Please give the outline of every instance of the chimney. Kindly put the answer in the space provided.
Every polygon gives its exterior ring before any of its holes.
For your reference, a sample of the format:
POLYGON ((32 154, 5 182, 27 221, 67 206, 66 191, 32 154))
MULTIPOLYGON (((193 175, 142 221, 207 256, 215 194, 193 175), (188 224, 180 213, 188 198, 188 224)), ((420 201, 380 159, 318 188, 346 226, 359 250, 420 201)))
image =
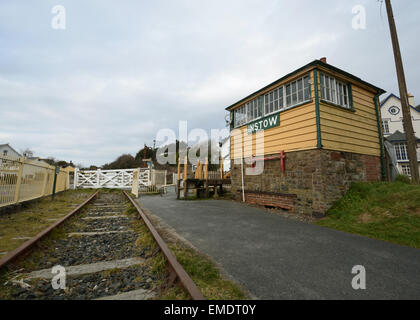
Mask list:
POLYGON ((320 61, 324 63, 327 63, 327 58, 326 57, 322 57, 321 59, 320 57, 320 61))
POLYGON ((411 106, 415 106, 414 97, 411 93, 408 93, 408 97, 409 103, 411 106))

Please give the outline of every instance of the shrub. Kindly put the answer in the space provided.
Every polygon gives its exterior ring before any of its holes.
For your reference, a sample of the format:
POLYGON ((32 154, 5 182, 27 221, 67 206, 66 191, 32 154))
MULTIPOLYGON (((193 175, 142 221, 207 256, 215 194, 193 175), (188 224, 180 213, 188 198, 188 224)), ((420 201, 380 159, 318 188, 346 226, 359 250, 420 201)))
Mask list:
POLYGON ((400 175, 402 174, 398 175, 395 181, 398 182, 406 183, 407 184, 411 184, 411 179, 410 177, 406 175, 400 175))

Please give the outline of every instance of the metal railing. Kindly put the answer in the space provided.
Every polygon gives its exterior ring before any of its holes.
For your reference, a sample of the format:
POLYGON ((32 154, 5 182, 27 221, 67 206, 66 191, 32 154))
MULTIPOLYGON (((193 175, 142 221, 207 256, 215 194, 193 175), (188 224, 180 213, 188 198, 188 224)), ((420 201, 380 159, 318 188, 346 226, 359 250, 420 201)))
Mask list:
MULTIPOLYGON (((30 160, 23 158, 16 158, 5 156, 0 156, 0 207, 16 204, 52 194, 53 190, 55 172, 56 168, 42 161, 34 160, 30 160)), ((60 168, 56 180, 56 187, 55 192, 60 192, 69 189, 69 170, 60 168)))

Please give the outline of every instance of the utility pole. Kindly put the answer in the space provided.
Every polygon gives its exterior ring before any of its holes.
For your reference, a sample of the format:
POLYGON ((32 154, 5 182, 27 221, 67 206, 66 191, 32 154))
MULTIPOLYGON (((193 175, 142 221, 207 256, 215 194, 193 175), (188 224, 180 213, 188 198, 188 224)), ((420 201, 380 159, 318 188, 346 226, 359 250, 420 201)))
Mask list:
POLYGON ((393 48, 400 94, 403 116, 403 124, 407 142, 408 157, 410 162, 412 182, 419 184, 420 181, 416 147, 417 144, 413 128, 410 108, 409 104, 407 87, 405 77, 403 65, 397 32, 392 7, 390 0, 385 0, 391 36, 393 48))

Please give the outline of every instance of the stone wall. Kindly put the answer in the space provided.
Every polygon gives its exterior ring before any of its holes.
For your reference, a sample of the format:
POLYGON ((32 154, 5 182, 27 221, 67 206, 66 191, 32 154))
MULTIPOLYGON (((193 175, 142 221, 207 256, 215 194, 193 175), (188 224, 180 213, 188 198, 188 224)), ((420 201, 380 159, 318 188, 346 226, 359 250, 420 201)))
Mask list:
MULTIPOLYGON (((285 172, 281 172, 281 164, 280 160, 265 161, 263 175, 248 175, 244 176, 245 188, 245 197, 247 202, 271 207, 275 207, 315 216, 323 215, 335 201, 341 198, 348 190, 352 182, 380 181, 381 177, 381 166, 380 157, 357 154, 353 153, 332 151, 320 149, 313 150, 292 152, 286 153, 285 172)), ((240 162, 236 164, 232 161, 231 168, 232 190, 239 201, 241 198, 241 167, 240 162)), ((244 171, 252 166, 244 165, 244 171)))

